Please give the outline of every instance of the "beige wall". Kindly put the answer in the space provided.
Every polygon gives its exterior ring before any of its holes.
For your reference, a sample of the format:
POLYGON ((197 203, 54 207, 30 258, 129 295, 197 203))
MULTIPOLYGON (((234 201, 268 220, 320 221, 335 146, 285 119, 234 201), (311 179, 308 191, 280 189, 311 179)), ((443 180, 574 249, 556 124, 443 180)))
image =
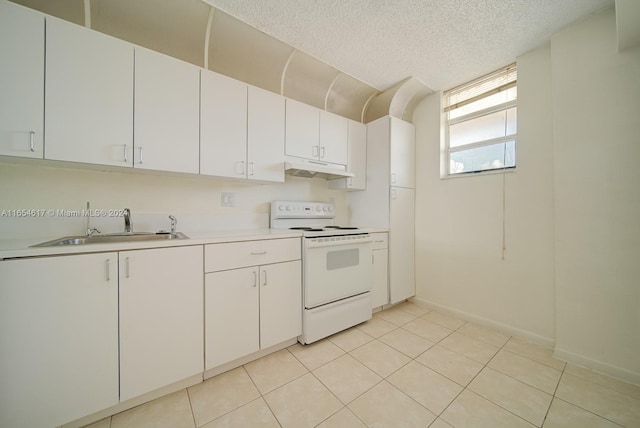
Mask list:
MULTIPOLYGON (((337 211, 336 222, 347 223, 346 191, 328 190, 327 181, 320 178, 308 179, 287 176, 285 183, 267 184, 237 182, 205 177, 181 175, 153 175, 122 172, 109 172, 2 163, 5 159, 0 159, 0 210, 23 209, 49 209, 82 210, 88 200, 93 208, 115 209, 127 207, 131 209, 135 231, 155 231, 169 228, 168 214, 174 214, 179 219, 178 229, 185 232, 233 229, 252 229, 269 227, 270 200, 277 199, 335 201, 337 211), (221 192, 231 192, 235 194, 235 208, 221 207, 221 192)), ((5 239, 59 237, 68 234, 84 233, 85 220, 81 218, 48 216, 37 218, 22 218, 0 217, 0 235, 5 239)), ((103 233, 120 232, 124 227, 122 218, 101 218, 91 218, 92 225, 100 228, 103 233)))
POLYGON ((614 12, 612 8, 580 22, 553 36, 551 43, 518 57, 518 140, 516 172, 440 180, 440 96, 430 96, 415 112, 418 154, 416 265, 417 298, 432 306, 555 347, 556 356, 640 384, 640 174, 637 163, 640 158, 640 78, 640 49, 617 54, 614 12), (505 196, 504 223, 506 250, 502 261, 503 191, 505 196))
POLYGON ((640 171, 638 164, 640 157, 640 46, 618 54, 614 10, 608 10, 554 35, 551 45, 553 92, 555 183, 555 237, 556 333, 556 355, 640 383, 640 171))
POLYGON ((414 114, 417 136, 417 162, 418 167, 416 206, 416 272, 417 297, 438 308, 497 327, 548 345, 554 342, 553 236, 553 191, 552 134, 550 108, 551 98, 549 47, 545 46, 518 58, 519 118, 517 172, 481 175, 440 180, 440 94, 431 96, 419 106, 414 114), (503 225, 505 249, 503 258, 503 225))

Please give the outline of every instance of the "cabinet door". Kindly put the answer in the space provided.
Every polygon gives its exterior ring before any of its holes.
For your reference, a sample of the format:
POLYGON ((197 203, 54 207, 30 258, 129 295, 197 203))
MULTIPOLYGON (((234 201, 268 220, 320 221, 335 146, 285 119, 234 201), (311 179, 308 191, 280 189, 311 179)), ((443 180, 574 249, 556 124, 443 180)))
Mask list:
POLYGON ((242 268, 207 274, 205 278, 205 330, 206 334, 205 343, 205 370, 211 369, 259 350, 259 310, 258 289, 259 275, 257 267, 242 268))
POLYGON ((120 399, 123 401, 197 374, 203 372, 203 246, 190 246, 120 252, 120 399))
POLYGON ((286 142, 286 155, 310 159, 319 159, 319 110, 311 106, 290 99, 286 99, 286 106, 285 134, 286 142))
POLYGON ((347 165, 348 161, 348 120, 345 118, 326 111, 320 111, 320 140, 319 159, 324 162, 347 165))
MULTIPOLYGON (((209 71, 201 70, 200 148, 200 174, 234 178, 245 178, 247 174, 247 85, 243 83, 209 71)), ((281 118, 281 127, 285 119, 281 118)))
POLYGON ((248 179, 277 182, 284 182, 285 109, 285 102, 283 97, 255 87, 249 87, 248 100, 248 179))
POLYGON ((415 217, 414 210, 414 202, 415 190, 411 189, 391 187, 390 200, 389 253, 389 277, 390 303, 396 303, 415 295, 414 268, 414 221, 415 217))
POLYGON ((94 31, 47 16, 46 25, 45 146, 45 159, 120 166, 132 166, 133 132, 133 47, 127 43, 94 31))
POLYGON ((0 100, 0 155, 43 158, 44 82, 44 15, 29 9, 3 0, 0 4, 0 74, 0 92, 2 96, 0 100))
POLYGON ((97 254, 0 261, 0 377, 2 384, 0 396, 0 427, 43 427, 58 426, 114 405, 118 403, 118 298, 117 253, 97 254))
POLYGON ((199 68, 195 66, 162 54, 141 48, 135 48, 135 87, 134 168, 191 173, 199 173, 199 68))
POLYGON ((301 261, 297 261, 261 266, 260 273, 260 348, 264 349, 296 337, 300 335, 302 330, 302 308, 301 261))
POLYGON ((392 186, 411 188, 415 188, 415 128, 413 124, 391 117, 390 142, 390 152, 391 174, 390 181, 392 186))

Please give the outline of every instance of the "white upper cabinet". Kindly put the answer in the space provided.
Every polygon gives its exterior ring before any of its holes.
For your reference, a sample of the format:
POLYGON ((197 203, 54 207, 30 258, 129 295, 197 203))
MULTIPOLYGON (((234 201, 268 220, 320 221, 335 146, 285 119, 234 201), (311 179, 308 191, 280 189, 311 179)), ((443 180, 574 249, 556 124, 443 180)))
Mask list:
POLYGON ((347 171, 354 173, 354 177, 335 179, 329 181, 329 187, 333 189, 366 190, 367 174, 367 127, 365 124, 348 119, 348 156, 347 171))
POLYGON ((125 42, 91 30, 47 16, 46 21, 45 149, 46 159, 118 166, 131 166, 133 138, 133 46, 125 42))
POLYGON ((326 162, 337 164, 347 165, 348 161, 348 119, 332 113, 320 110, 320 134, 319 161, 326 162))
POLYGON ((0 77, 0 138, 0 155, 43 158, 44 84, 44 18, 42 14, 6 1, 0 1, 0 77))
POLYGON ((199 135, 200 69, 195 66, 156 52, 135 47, 135 87, 134 168, 191 173, 199 173, 199 135))
POLYGON ((347 165, 348 161, 348 119, 287 98, 286 103, 286 155, 298 157, 328 163, 347 165))
POLYGON ((319 155, 319 110, 311 106, 287 98, 286 103, 286 155, 299 157, 309 159, 318 159, 319 155))
POLYGON ((200 174, 234 178, 245 178, 247 173, 247 85, 238 81, 210 71, 202 70, 201 76, 200 145, 200 174))
POLYGON ((212 72, 203 70, 201 84, 201 120, 200 173, 204 174, 224 177, 277 182, 284 182, 284 98, 280 96, 212 72))
POLYGON ((248 168, 247 173, 247 178, 257 180, 277 182, 284 182, 284 156, 285 134, 285 101, 283 97, 255 87, 249 87, 248 98, 247 161, 248 168))
POLYGON ((415 188, 415 126, 410 123, 391 117, 390 121, 390 165, 391 169, 390 184, 392 186, 411 188, 415 188))

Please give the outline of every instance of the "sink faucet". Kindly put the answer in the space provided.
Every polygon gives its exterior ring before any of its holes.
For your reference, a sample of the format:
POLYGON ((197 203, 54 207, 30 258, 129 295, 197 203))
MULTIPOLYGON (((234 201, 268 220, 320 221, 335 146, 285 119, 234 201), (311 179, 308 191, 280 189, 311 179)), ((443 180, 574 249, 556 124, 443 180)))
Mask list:
POLYGON ((91 237, 94 232, 101 233, 97 228, 91 228, 90 223, 91 212, 90 209, 90 203, 91 202, 87 201, 86 206, 86 210, 85 214, 86 218, 86 235, 87 237, 91 237))
POLYGON ((169 219, 171 220, 171 234, 175 234, 176 232, 177 220, 175 216, 171 215, 169 215, 169 219))
POLYGON ((124 208, 123 213, 125 226, 124 227, 124 233, 128 234, 132 234, 133 232, 133 224, 131 221, 131 212, 129 208, 124 208))

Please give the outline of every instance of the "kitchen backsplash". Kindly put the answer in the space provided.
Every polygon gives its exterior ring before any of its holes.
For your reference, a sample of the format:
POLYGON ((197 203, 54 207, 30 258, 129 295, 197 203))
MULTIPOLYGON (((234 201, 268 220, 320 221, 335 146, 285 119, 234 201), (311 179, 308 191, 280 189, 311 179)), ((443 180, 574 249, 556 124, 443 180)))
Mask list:
POLYGON ((266 184, 226 181, 208 177, 194 177, 178 175, 159 175, 83 170, 33 165, 0 164, 0 239, 25 239, 80 234, 86 233, 86 217, 82 214, 88 200, 91 204, 91 226, 100 229, 102 233, 122 232, 124 225, 121 209, 131 208, 134 231, 152 232, 170 229, 169 214, 178 218, 178 230, 182 232, 220 230, 269 228, 270 201, 276 199, 332 201, 336 204, 336 223, 348 224, 348 212, 346 192, 342 190, 329 190, 326 180, 287 177, 285 183, 266 184), (233 207, 222 207, 222 192, 233 194, 233 207))

